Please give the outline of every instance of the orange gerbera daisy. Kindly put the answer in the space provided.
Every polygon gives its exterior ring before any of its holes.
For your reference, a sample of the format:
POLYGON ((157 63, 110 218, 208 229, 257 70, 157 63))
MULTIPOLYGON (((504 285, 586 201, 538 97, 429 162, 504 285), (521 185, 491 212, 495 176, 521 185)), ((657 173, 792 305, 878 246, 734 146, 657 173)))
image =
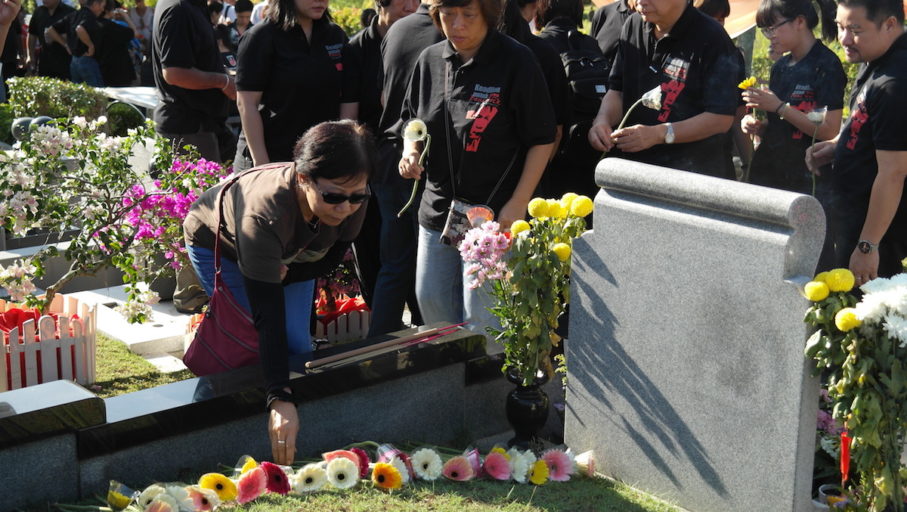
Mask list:
POLYGON ((402 487, 402 477, 397 469, 392 465, 388 463, 377 463, 374 468, 372 475, 372 482, 380 488, 388 490, 394 490, 402 487))

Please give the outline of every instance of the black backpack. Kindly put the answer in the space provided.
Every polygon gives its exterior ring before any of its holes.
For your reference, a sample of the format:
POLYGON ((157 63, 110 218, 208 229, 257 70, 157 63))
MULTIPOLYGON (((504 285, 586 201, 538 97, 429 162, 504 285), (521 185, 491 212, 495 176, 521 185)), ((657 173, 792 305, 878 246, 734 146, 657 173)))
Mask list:
POLYGON ((596 40, 592 37, 575 30, 570 30, 567 37, 568 49, 560 55, 572 93, 572 124, 589 122, 595 117, 599 109, 602 97, 606 94, 611 64, 603 55, 596 40))

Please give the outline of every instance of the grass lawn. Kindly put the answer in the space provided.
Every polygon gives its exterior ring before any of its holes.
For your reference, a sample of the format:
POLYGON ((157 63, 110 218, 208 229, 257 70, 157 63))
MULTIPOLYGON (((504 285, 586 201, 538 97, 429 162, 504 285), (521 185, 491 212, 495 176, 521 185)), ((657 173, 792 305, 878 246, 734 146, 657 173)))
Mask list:
POLYGON ((89 388, 101 398, 106 398, 191 378, 193 374, 187 370, 174 373, 163 373, 140 356, 133 353, 122 343, 98 333, 97 338, 97 366, 96 383, 89 388))

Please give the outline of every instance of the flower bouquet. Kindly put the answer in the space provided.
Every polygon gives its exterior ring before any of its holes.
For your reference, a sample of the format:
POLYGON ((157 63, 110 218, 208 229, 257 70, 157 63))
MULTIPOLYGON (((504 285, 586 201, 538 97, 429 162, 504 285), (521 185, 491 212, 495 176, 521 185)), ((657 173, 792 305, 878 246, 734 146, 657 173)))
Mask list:
POLYGON ((836 269, 818 275, 804 287, 804 295, 813 302, 805 317, 805 322, 818 329, 808 340, 805 352, 807 357, 815 362, 814 373, 822 376, 833 404, 832 415, 843 427, 841 452, 842 484, 846 484, 849 466, 860 476, 859 488, 851 488, 852 501, 875 511, 885 510, 888 505, 897 511, 904 511, 904 471, 900 462, 907 430, 907 307, 907 274, 899 274, 889 279, 878 278, 861 286, 862 298, 858 300, 852 293, 855 278, 848 269, 836 269))

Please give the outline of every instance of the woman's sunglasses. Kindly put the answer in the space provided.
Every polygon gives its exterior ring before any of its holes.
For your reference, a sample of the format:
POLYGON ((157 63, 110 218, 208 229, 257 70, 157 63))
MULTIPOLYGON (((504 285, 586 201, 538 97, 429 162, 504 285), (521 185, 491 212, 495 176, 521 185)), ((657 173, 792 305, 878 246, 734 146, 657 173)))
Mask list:
POLYGON ((316 184, 315 188, 321 195, 323 200, 328 204, 337 205, 347 201, 351 204, 360 204, 370 198, 370 189, 366 186, 366 192, 361 194, 344 195, 339 193, 327 192, 322 191, 316 184))

